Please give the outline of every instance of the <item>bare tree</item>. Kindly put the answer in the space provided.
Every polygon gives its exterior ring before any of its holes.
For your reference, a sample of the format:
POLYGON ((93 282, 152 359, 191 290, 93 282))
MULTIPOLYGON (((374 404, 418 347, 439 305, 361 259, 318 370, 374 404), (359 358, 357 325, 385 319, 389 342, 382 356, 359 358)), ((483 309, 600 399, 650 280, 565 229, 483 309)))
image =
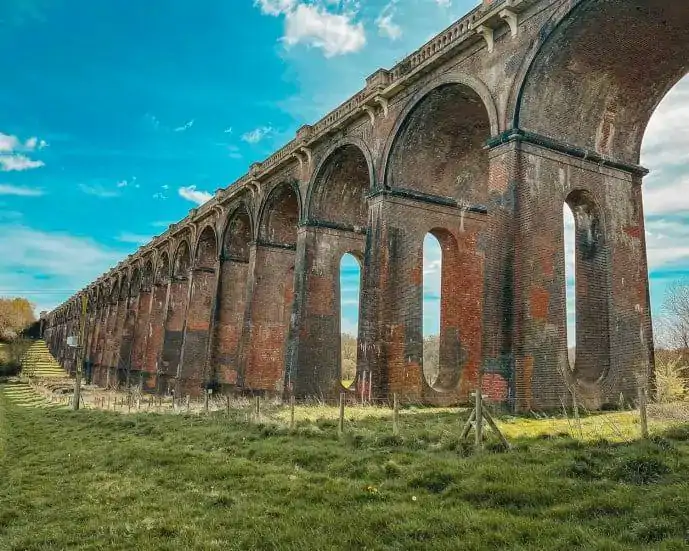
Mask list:
POLYGON ((674 281, 667 289, 662 309, 662 314, 658 322, 658 341, 662 348, 676 351, 680 355, 682 363, 686 364, 689 360, 689 280, 674 281))
POLYGON ((423 343, 423 370, 426 380, 430 386, 433 386, 439 374, 439 369, 440 365, 439 361, 440 351, 440 338, 438 334, 425 337, 423 343))

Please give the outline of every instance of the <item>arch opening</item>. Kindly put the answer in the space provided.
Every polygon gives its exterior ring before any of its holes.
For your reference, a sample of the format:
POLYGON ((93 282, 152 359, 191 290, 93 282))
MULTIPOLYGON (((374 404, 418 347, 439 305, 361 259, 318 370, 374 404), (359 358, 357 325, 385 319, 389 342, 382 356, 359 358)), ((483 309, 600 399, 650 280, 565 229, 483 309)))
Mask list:
POLYGON ((368 225, 368 212, 366 196, 371 187, 371 179, 368 163, 364 154, 358 146, 349 144, 336 149, 323 164, 314 183, 309 200, 309 217, 319 221, 325 221, 362 229, 368 225))
POLYGON ((575 261, 576 241, 575 222, 573 213, 566 201, 563 205, 564 246, 566 298, 565 307, 567 354, 570 371, 574 368, 576 356, 576 280, 575 261))
POLYGON ((263 217, 260 229, 260 239, 267 243, 290 246, 296 246, 300 209, 299 197, 293 185, 284 182, 272 191, 264 206, 263 217))
POLYGON ((593 197, 588 191, 574 190, 567 197, 565 203, 567 208, 571 210, 574 223, 573 258, 574 262, 573 273, 574 286, 575 336, 574 346, 576 351, 575 363, 569 366, 576 379, 583 383, 595 383, 606 375, 609 365, 609 302, 611 294, 610 281, 610 265, 604 235, 604 226, 599 209, 593 197))
POLYGON ((235 212, 228 223, 224 239, 223 248, 224 256, 230 259, 249 262, 249 249, 252 238, 251 221, 247 208, 241 205, 235 212))
POLYGON ((484 148, 485 142, 491 135, 491 127, 488 112, 482 99, 473 89, 463 84, 452 83, 439 86, 427 93, 414 107, 404 120, 393 142, 386 172, 386 186, 393 188, 400 188, 431 195, 446 197, 471 204, 484 201, 487 193, 488 156, 484 148))
POLYGON ((195 267, 208 270, 214 270, 217 263, 217 241, 215 232, 211 226, 207 226, 202 232, 199 237, 196 254, 195 267))
POLYGON ((189 275, 191 268, 191 258, 189 246, 186 240, 184 240, 178 245, 175 255, 173 270, 173 276, 177 279, 186 279, 189 275))
POLYGON ((435 228, 425 235, 422 248, 422 269, 423 291, 422 295, 423 345, 423 357, 422 364, 424 380, 428 386, 437 392, 446 392, 454 390, 458 386, 462 371, 462 367, 466 354, 463 350, 460 335, 460 311, 456 304, 457 292, 456 280, 458 256, 458 244, 453 235, 446 230, 435 228))
POLYGON ((340 329, 340 383, 344 388, 349 389, 354 385, 357 372, 358 350, 359 320, 361 288, 361 263, 359 257, 351 253, 346 253, 340 258, 339 271, 339 283, 340 291, 339 295, 340 329))
POLYGON ((652 114, 663 97, 689 70, 689 10, 684 2, 669 0, 579 0, 568 12, 549 24, 554 30, 541 46, 526 74, 516 109, 515 123, 521 128, 590 151, 594 151, 624 163, 638 164, 643 135, 652 114))

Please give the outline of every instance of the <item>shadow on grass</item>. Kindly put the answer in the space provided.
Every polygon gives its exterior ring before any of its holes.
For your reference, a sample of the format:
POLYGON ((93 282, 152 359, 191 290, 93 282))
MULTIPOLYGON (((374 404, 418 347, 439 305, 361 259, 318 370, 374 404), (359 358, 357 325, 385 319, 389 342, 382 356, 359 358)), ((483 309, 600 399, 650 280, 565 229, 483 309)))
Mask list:
POLYGON ((333 418, 301 419, 291 431, 268 407, 261 423, 249 423, 243 409, 209 415, 121 415, 108 412, 20 408, 0 390, 0 423, 6 433, 0 488, 0 540, 10 548, 265 549, 588 549, 682 548, 687 545, 689 428, 686 424, 655 432, 650 441, 614 441, 613 437, 577 441, 559 427, 568 420, 503 419, 503 426, 526 427, 524 436, 511 438, 515 450, 505 453, 489 438, 484 453, 474 455, 470 444, 457 438, 468 412, 421 410, 403 412, 401 436, 393 435, 390 420, 379 415, 347 417, 346 433, 340 438, 333 418))

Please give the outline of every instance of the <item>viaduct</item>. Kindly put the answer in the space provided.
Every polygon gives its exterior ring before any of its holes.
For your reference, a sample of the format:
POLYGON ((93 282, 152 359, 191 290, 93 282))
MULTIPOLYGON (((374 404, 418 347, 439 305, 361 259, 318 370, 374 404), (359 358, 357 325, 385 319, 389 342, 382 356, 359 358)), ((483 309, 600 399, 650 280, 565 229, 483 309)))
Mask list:
POLYGON ((232 184, 46 316, 44 334, 53 353, 72 371, 75 364, 64 337, 77 333, 81 295, 88 296, 86 353, 94 382, 103 385, 135 381, 149 391, 199 393, 210 385, 223 391, 323 397, 364 390, 383 400, 394 391, 406 399, 438 405, 465 401, 481 376, 484 393, 516 410, 559 407, 572 390, 592 408, 636 397, 639 379, 654 366, 642 194, 645 169, 638 164, 646 124, 663 96, 689 69, 689 3, 677 0, 487 0, 388 71, 381 68, 367 78, 363 89, 313 125, 301 126, 293 140, 232 184), (432 387, 424 378, 422 364, 422 243, 429 231, 439 239, 442 251, 440 374, 432 387), (346 252, 359 258, 362 269, 356 381, 344 391, 340 381, 340 259, 346 252), (562 211, 566 203, 574 213, 576 240, 576 361, 570 366, 567 351, 566 296, 562 211))

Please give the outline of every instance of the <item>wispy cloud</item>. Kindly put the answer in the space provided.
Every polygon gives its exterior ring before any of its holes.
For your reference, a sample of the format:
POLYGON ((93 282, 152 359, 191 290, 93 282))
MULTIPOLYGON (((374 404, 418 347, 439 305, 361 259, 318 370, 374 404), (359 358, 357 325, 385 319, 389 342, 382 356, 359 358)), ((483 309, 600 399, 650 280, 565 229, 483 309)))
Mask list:
POLYGON ((95 184, 91 185, 81 183, 83 184, 79 184, 79 189, 86 194, 94 196, 101 198, 113 198, 119 196, 120 194, 118 191, 106 188, 100 184, 95 184))
POLYGON ((238 147, 233 145, 231 145, 227 147, 229 157, 234 159, 238 159, 242 158, 242 156, 240 152, 238 147))
POLYGON ((138 234, 127 232, 122 232, 117 236, 117 240, 124 243, 130 243, 138 245, 143 245, 147 243, 151 240, 151 236, 148 235, 138 234))
POLYGON ((393 22, 393 18, 395 10, 396 0, 393 0, 385 6, 377 18, 375 22, 378 28, 380 35, 394 40, 399 39, 402 35, 402 29, 397 23, 393 22))
POLYGON ((155 221, 151 223, 151 227, 166 228, 174 222, 168 221, 155 221))
POLYGON ((187 130, 193 126, 195 121, 194 119, 191 119, 183 125, 178 127, 174 128, 174 132, 182 132, 187 130))
POLYGON ((40 189, 36 188, 31 188, 25 187, 15 186, 8 184, 0 184, 0 195, 7 195, 29 197, 35 197, 43 195, 44 191, 40 189))
POLYGON ((268 135, 273 132, 273 128, 269 126, 263 126, 265 127, 260 127, 246 133, 241 136, 241 139, 246 142, 251 144, 255 144, 259 142, 263 139, 268 135))
POLYGON ((62 233, 47 232, 16 224, 0 224, 0 234, 4 237, 0 242, 0 295, 9 296, 23 295, 35 303, 39 311, 52 309, 79 289, 82 288, 124 257, 130 250, 116 250, 105 247, 91 239, 62 233))
POLYGON ((197 190, 195 185, 190 186, 182 187, 178 189, 179 196, 187 200, 195 203, 200 205, 206 202, 212 198, 212 194, 201 190, 197 190))

